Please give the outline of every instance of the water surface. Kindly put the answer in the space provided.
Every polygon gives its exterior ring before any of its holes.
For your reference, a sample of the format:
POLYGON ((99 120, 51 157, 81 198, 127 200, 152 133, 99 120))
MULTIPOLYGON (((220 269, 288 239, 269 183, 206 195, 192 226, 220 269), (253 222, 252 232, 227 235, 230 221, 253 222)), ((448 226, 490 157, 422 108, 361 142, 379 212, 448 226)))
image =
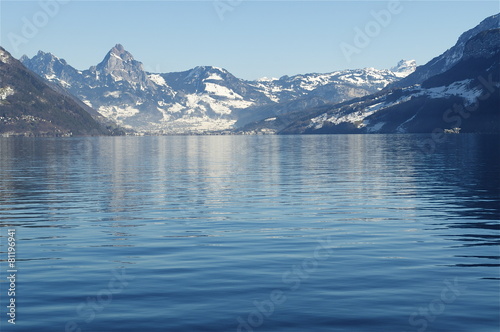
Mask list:
POLYGON ((380 332, 403 331, 496 332, 499 327, 499 289, 500 149, 498 136, 451 135, 431 153, 423 153, 417 146, 427 137, 414 135, 324 136, 116 137, 52 139, 0 139, 0 191, 1 309, 1 331, 123 331, 263 331, 316 332, 327 331, 380 332), (7 322, 7 229, 16 229, 17 255, 16 327, 7 322))

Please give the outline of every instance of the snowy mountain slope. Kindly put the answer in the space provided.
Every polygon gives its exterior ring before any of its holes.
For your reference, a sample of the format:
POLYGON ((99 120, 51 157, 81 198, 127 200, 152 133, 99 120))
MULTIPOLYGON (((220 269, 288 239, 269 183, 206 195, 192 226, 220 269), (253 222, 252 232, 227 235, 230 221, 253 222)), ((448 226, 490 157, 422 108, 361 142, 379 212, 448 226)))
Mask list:
POLYGON ((279 79, 261 81, 253 83, 276 103, 255 107, 251 107, 238 112, 238 118, 237 127, 243 127, 253 122, 279 115, 304 111, 310 108, 331 103, 337 103, 368 95, 381 90, 390 84, 399 80, 409 74, 417 67, 414 60, 407 61, 403 60, 390 70, 379 70, 372 68, 339 71, 326 74, 314 74, 298 75, 291 77, 285 76, 279 79))
POLYGON ((276 102, 283 102, 302 97, 319 88, 327 85, 338 84, 354 86, 369 90, 379 90, 396 81, 410 74, 416 68, 416 64, 414 60, 408 61, 402 60, 398 65, 390 70, 380 70, 373 68, 347 70, 324 74, 314 74, 297 75, 290 77, 285 75, 279 79, 263 79, 250 83, 264 93, 271 99, 276 102))
MULTIPOLYGON (((295 121, 280 132, 285 134, 298 133, 425 133, 461 128, 462 132, 500 132, 500 29, 490 29, 479 32, 465 43, 462 48, 461 58, 447 71, 431 77, 419 85, 389 90, 325 109, 309 110, 312 115, 306 116, 295 121)), ((259 129, 266 129, 263 123, 259 129)))
POLYGON ((397 77, 401 78, 405 78, 410 75, 416 70, 417 66, 416 61, 414 60, 401 60, 396 66, 390 69, 394 74, 397 77))
POLYGON ((461 60, 463 55, 465 46, 469 40, 482 31, 494 29, 500 27, 500 13, 487 18, 475 27, 463 33, 459 38, 456 44, 442 54, 436 57, 424 65, 417 67, 414 73, 393 84, 389 85, 389 88, 404 87, 411 86, 415 84, 419 84, 431 77, 442 73, 448 70, 461 60))
MULTIPOLYGON (((192 126, 192 131, 203 130, 224 129, 235 123, 227 115, 231 113, 233 108, 246 107, 249 103, 230 90, 213 83, 200 81, 196 83, 206 88, 205 93, 186 93, 185 91, 172 89, 161 74, 152 74, 145 71, 142 64, 134 59, 135 58, 119 44, 110 50, 101 63, 84 71, 77 71, 65 62, 50 54, 41 52, 31 59, 25 57, 21 59, 25 65, 50 82, 60 85, 79 98, 90 107, 96 109, 99 113, 121 125, 140 130, 155 131, 161 131, 165 129, 176 132, 176 127, 183 131, 192 126)), ((207 73, 211 70, 207 68, 207 73)))
POLYGON ((195 133, 233 129, 237 120, 243 119, 258 120, 273 114, 283 114, 288 112, 291 106, 295 111, 298 106, 306 108, 312 105, 344 100, 378 91, 408 74, 416 67, 414 61, 402 62, 392 70, 378 70, 371 68, 356 70, 349 70, 325 74, 307 74, 268 80, 246 81, 237 78, 223 68, 200 66, 187 71, 175 73, 148 73, 136 59, 119 44, 110 50, 101 63, 84 71, 78 71, 64 61, 49 53, 40 52, 31 59, 25 56, 20 59, 25 65, 48 81, 66 90, 80 99, 88 106, 96 110, 103 116, 123 126, 142 131, 165 133, 195 133))

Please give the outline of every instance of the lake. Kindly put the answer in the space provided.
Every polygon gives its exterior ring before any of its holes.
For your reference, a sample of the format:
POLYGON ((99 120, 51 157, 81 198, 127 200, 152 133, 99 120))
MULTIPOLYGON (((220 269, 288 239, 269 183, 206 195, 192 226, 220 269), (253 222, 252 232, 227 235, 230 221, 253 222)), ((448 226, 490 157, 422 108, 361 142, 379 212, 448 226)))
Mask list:
POLYGON ((324 331, 383 332, 433 331, 448 332, 497 332, 500 324, 500 136, 490 135, 447 135, 444 141, 422 148, 429 139, 426 135, 335 135, 327 136, 210 136, 51 138, 0 138, 1 331, 87 331, 91 332, 174 331, 259 331, 320 332, 324 331))

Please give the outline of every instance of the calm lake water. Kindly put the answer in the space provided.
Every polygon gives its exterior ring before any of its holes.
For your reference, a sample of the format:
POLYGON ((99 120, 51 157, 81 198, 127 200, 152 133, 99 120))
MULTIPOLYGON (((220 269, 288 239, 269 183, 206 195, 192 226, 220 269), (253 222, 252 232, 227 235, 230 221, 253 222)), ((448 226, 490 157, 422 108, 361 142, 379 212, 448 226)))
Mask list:
POLYGON ((499 136, 451 135, 427 154, 417 147, 428 137, 411 135, 323 136, 121 137, 50 139, 0 139, 0 171, 1 331, 87 331, 91 332, 128 331, 259 331, 320 332, 324 331, 383 332, 433 331, 446 332, 498 332, 500 319, 500 143, 499 136), (8 229, 16 230, 16 295, 8 296, 8 229), (16 298, 16 326, 8 323, 9 298, 16 298))

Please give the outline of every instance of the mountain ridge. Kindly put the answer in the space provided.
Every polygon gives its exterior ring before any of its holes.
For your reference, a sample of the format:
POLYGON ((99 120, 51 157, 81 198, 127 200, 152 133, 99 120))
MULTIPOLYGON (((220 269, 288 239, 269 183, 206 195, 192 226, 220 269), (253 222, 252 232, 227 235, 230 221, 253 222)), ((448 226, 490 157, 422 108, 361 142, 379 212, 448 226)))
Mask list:
MULTIPOLYGON (((436 69, 431 76, 419 84, 410 85, 402 88, 388 88, 379 93, 341 104, 305 111, 304 116, 289 120, 275 119, 283 124, 274 131, 285 134, 356 133, 398 133, 465 132, 500 133, 500 29, 479 23, 478 28, 469 30, 478 33, 465 41, 460 38, 458 43, 462 43, 460 59, 456 60, 452 66, 443 72, 441 67, 436 69)), ((449 53, 445 52, 440 57, 432 59, 430 63, 445 63, 449 53)), ((266 123, 253 124, 253 130, 266 130, 266 123)))
POLYGON ((164 73, 156 73, 146 72, 141 62, 137 61, 121 44, 116 44, 106 55, 100 63, 84 71, 80 71, 68 65, 66 61, 48 53, 40 52, 31 59, 25 56, 21 58, 24 64, 48 81, 65 89, 99 112, 103 116, 121 125, 142 131, 161 133, 198 133, 231 130, 245 122, 255 120, 255 116, 264 118, 272 115, 288 112, 287 103, 301 100, 304 107, 314 104, 341 101, 380 90, 407 75, 415 66, 414 61, 401 61, 394 71, 370 68, 340 71, 324 74, 302 74, 291 76, 284 76, 278 79, 247 81, 236 77, 223 68, 208 66, 199 66, 182 72, 164 73), (403 63, 407 66, 399 68, 403 63), (309 95, 311 100, 306 100, 309 95))
POLYGON ((489 30, 500 27, 500 13, 486 18, 476 26, 468 30, 460 35, 455 45, 450 48, 440 55, 432 59, 427 63, 416 68, 414 72, 401 80, 388 86, 390 88, 404 87, 422 83, 423 81, 436 74, 442 73, 449 69, 461 59, 466 42, 482 31, 489 30))

